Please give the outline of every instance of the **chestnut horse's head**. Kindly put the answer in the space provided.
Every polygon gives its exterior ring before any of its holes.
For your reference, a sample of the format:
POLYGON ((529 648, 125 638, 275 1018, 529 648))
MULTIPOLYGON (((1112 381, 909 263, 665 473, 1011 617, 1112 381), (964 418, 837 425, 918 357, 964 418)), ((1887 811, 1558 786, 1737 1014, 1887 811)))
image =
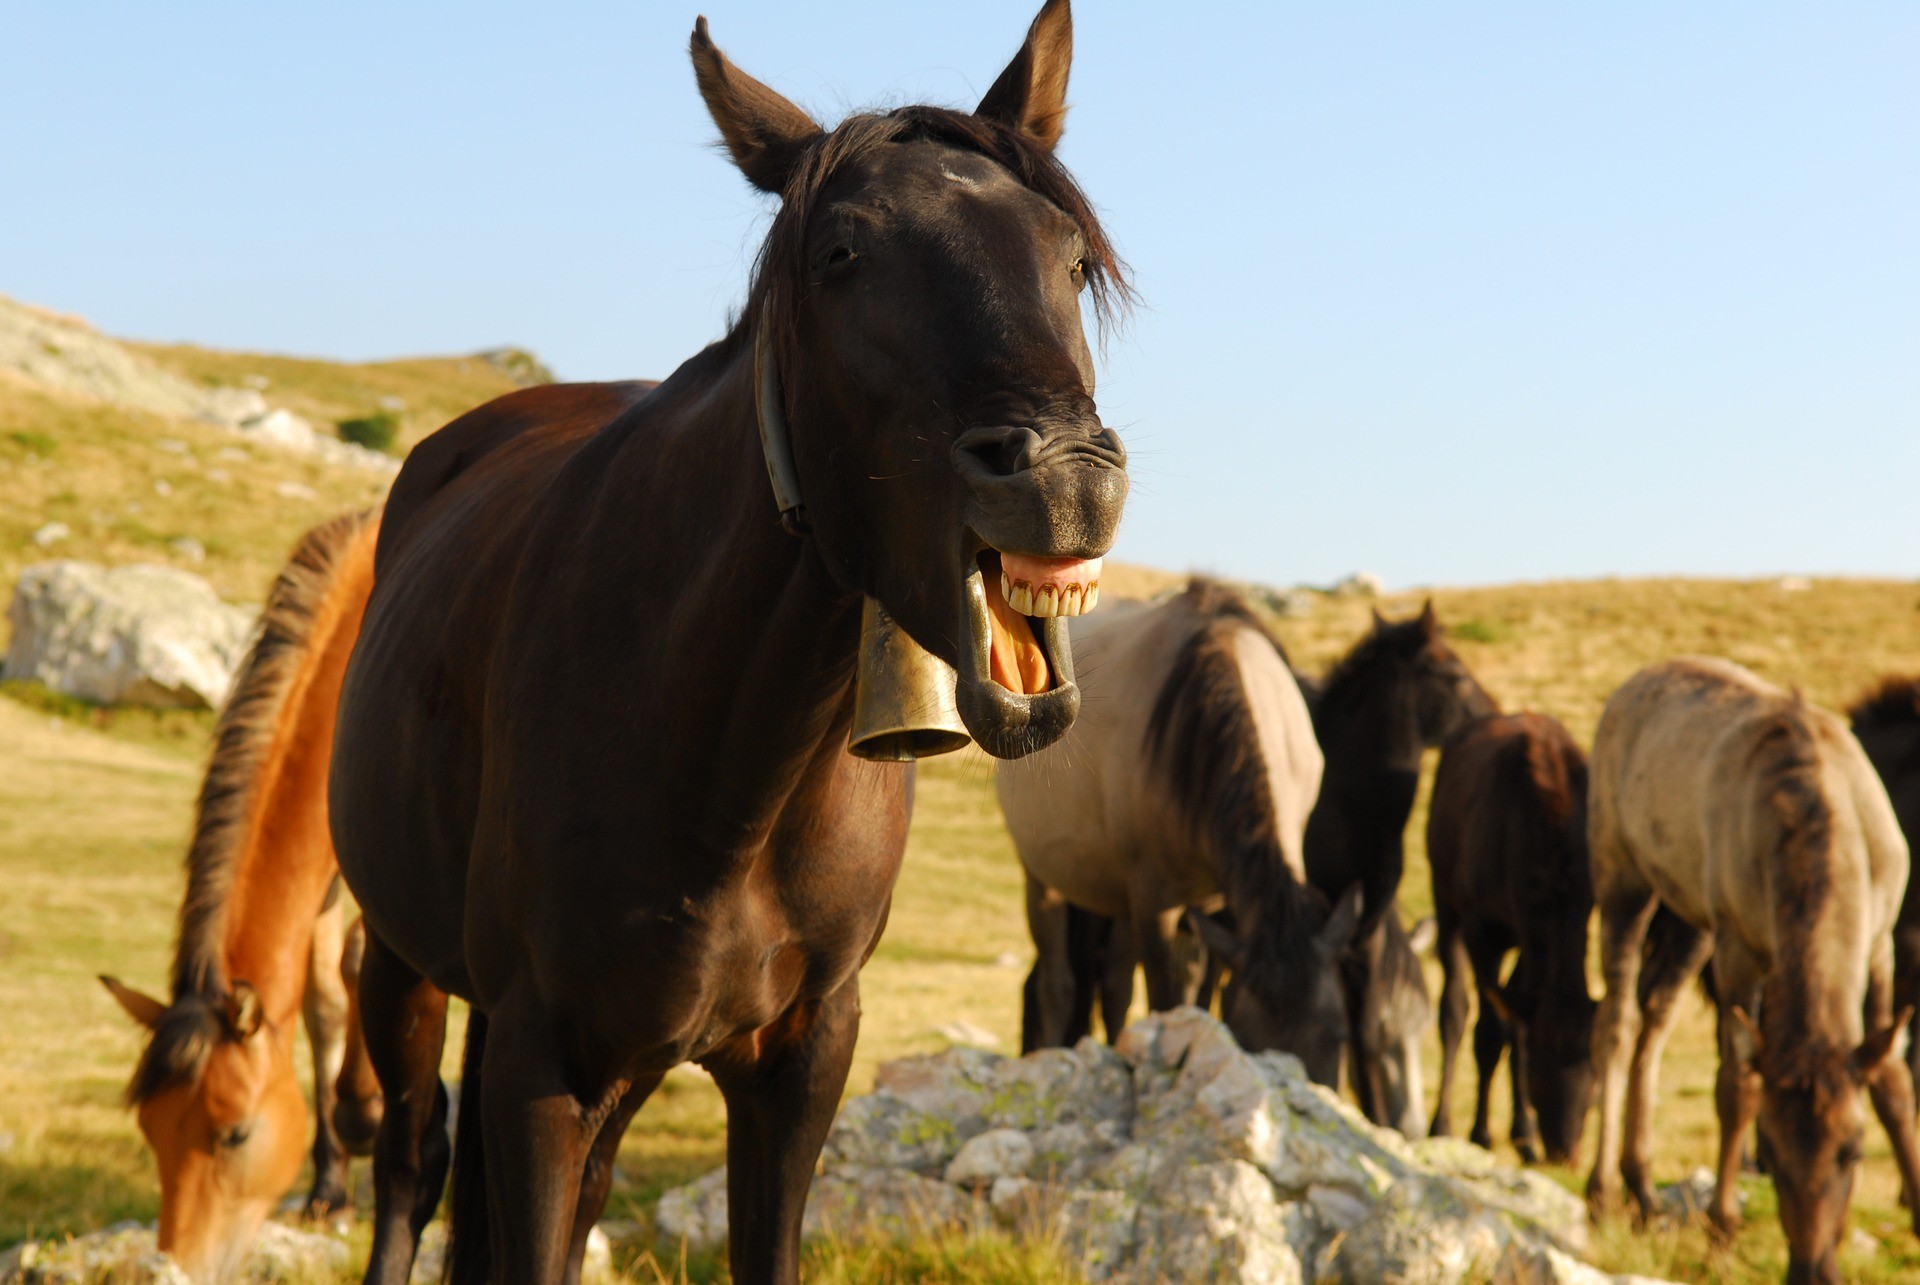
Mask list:
POLYGON ((1083 327, 1082 292, 1100 312, 1127 296, 1121 267, 1086 198, 1053 154, 1063 126, 1072 34, 1067 0, 1047 0, 1019 52, 972 113, 917 106, 850 118, 828 132, 779 94, 737 70, 697 25, 691 47, 700 90, 735 162, 753 185, 783 198, 757 269, 743 329, 755 345, 759 413, 775 475, 789 456, 788 480, 775 482, 791 528, 808 531, 829 572, 845 587, 875 596, 916 640, 959 670, 961 715, 974 738, 993 755, 1013 758, 1049 744, 1069 727, 1078 706, 1063 618, 1088 610, 1098 595, 1099 560, 1112 543, 1127 488, 1124 448, 1094 410, 1094 367, 1083 327))
POLYGON ((127 1092, 155 1158, 162 1187, 158 1243, 196 1281, 221 1280, 236 1274, 262 1221, 295 1182, 304 1159, 311 1121, 293 1064, 291 1035, 264 1019, 257 995, 245 982, 236 982, 225 996, 185 995, 168 1006, 107 976, 102 981, 129 1014, 152 1033, 127 1092))
POLYGON ((1892 1052, 1896 1037, 1913 1015, 1910 1007, 1892 1024, 1851 1049, 1823 1046, 1819 1041, 1776 1041, 1778 1048, 1768 1048, 1742 1009, 1730 1010, 1754 1048, 1748 1069, 1761 1077, 1761 1094, 1758 1115, 1759 1157, 1773 1181, 1790 1253, 1788 1282, 1837 1283, 1842 1279, 1837 1266, 1837 1252, 1847 1231, 1850 1197, 1863 1152, 1866 1116, 1860 1089, 1892 1052))

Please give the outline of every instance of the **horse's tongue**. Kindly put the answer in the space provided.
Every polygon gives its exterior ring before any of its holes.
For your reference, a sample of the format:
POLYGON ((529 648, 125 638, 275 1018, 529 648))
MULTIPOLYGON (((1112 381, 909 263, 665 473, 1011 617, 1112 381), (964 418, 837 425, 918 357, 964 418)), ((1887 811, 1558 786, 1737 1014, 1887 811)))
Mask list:
POLYGON ((987 595, 990 619, 991 678, 1010 691, 1031 695, 1043 693, 1049 689, 1049 669, 1044 655, 1026 619, 1009 604, 997 585, 989 585, 987 595))

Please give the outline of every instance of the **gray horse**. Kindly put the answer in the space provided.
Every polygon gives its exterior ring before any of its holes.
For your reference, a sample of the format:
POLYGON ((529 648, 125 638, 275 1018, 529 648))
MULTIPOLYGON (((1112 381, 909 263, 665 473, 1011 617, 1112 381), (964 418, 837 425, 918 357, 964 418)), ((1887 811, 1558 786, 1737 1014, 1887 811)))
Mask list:
POLYGON ((1622 1175, 1645 1212, 1651 1204, 1647 1167, 1658 1060, 1673 1021, 1672 995, 1710 949, 1720 1019, 1717 1099, 1721 1128, 1718 1182, 1709 1213, 1723 1234, 1737 1226, 1736 1182, 1742 1136, 1758 1115, 1761 1158, 1773 1178, 1791 1257, 1789 1281, 1838 1281, 1835 1257, 1860 1156, 1864 1119, 1857 1089, 1866 1087, 1891 1140, 1909 1200, 1920 1191, 1913 1132, 1914 1090, 1907 1064, 1889 1055, 1894 1042, 1892 929, 1908 877, 1909 854, 1884 788, 1844 721, 1726 661, 1685 658, 1644 668, 1609 699, 1590 759, 1589 835, 1606 989, 1593 1036, 1602 1110, 1598 1155, 1587 1193, 1596 1211, 1613 1202, 1622 1175), (1663 977, 1663 994, 1639 996, 1643 937, 1662 902, 1696 938, 1692 966, 1663 977))
POLYGON ((1162 1010, 1192 999, 1175 938, 1187 909, 1224 905, 1235 925, 1229 930, 1202 914, 1191 921, 1232 970, 1222 1008, 1237 1039, 1251 1049, 1277 1048, 1299 1055, 1316 1081, 1337 1085, 1347 1026, 1337 964, 1357 925, 1358 888, 1332 906, 1304 880, 1303 838, 1324 765, 1304 699, 1280 647, 1237 594, 1197 577, 1183 594, 1156 604, 1118 603, 1075 627, 1074 646, 1083 700, 1080 721, 1062 743, 999 768, 999 799, 1027 874, 1029 923, 1039 956, 1031 995, 1037 1047, 1062 1043, 1076 1001, 1067 902, 1126 923, 1145 972, 1150 1008, 1162 1010))

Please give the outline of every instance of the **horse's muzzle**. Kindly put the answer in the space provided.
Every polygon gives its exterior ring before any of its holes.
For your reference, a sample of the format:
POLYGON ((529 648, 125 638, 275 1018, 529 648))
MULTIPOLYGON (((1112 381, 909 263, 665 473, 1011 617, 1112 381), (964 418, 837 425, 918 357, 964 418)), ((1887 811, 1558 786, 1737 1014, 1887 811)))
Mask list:
POLYGON ((953 446, 954 471, 969 499, 969 525, 998 550, 1038 556, 1090 558, 1102 556, 1113 542, 1128 489, 1125 451, 1117 435, 1088 415, 1060 427, 994 426, 967 429, 953 446))

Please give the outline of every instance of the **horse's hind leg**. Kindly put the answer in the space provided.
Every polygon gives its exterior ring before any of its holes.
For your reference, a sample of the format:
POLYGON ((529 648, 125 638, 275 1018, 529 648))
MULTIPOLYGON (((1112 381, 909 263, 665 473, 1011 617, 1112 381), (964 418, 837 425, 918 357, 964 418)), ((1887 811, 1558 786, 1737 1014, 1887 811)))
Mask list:
MULTIPOLYGON (((1482 991, 1474 1033, 1474 1050, 1478 1073, 1475 1120, 1469 1138, 1477 1145, 1492 1149, 1491 1108, 1492 1087, 1501 1060, 1511 1043, 1514 1028, 1495 1000, 1505 954, 1504 943, 1486 931, 1469 934, 1466 949, 1482 991)), ((1512 1139, 1523 1161, 1531 1163, 1537 1159, 1520 1090, 1516 1089, 1515 1114, 1511 1127, 1512 1139)), ((1518 1080, 1518 1066, 1513 1073, 1518 1080)))
POLYGON ((1601 933, 1601 961, 1605 990, 1594 1024, 1594 1067, 1600 1090, 1600 1122, 1595 1161, 1586 1189, 1590 1210, 1597 1215, 1613 1205, 1618 1197, 1623 1140, 1622 1130, 1630 1062, 1638 1041, 1641 1023, 1638 993, 1642 942, 1658 903, 1653 893, 1627 866, 1627 857, 1618 851, 1609 852, 1606 840, 1596 832, 1593 857, 1601 933), (1601 884, 1612 873, 1612 887, 1601 884))
POLYGON ((366 932, 364 922, 357 918, 346 934, 339 971, 347 1001, 342 1065, 335 1086, 333 1117, 335 1131, 349 1155, 362 1156, 371 1154, 384 1106, 380 1086, 368 1055, 359 1008, 359 980, 365 956, 366 932))
POLYGON ((840 1100, 852 1058, 859 1018, 857 974, 830 996, 795 1008, 767 1028, 705 1060, 726 1100, 728 1109, 728 1190, 730 1266, 734 1280, 746 1285, 797 1285, 802 1216, 813 1170, 840 1100))
POLYGON ((1465 1030, 1469 1011, 1469 980, 1471 966, 1465 949, 1463 929, 1457 914, 1444 905, 1436 907, 1436 948, 1443 970, 1443 982, 1439 1018, 1442 1053, 1438 1098, 1429 1133, 1437 1137, 1453 1136, 1451 1097, 1457 1058, 1465 1030))
POLYGON ((340 968, 344 937, 344 911, 337 880, 326 907, 316 921, 311 946, 307 980, 303 998, 303 1017, 313 1059, 313 1090, 316 1126, 312 1154, 314 1179, 302 1213, 309 1218, 325 1218, 349 1204, 346 1153, 334 1124, 335 1088, 345 1054, 348 1003, 340 968))
POLYGON ((1620 1172, 1643 1218, 1653 1213, 1654 1197, 1650 1179, 1654 1115, 1660 1066, 1666 1044, 1677 1020, 1682 993, 1713 951, 1713 935, 1694 928, 1669 911, 1660 911, 1653 924, 1638 993, 1643 1019, 1629 1076, 1624 1145, 1620 1172))
MULTIPOLYGON (((1902 1180, 1902 1197, 1909 1210, 1916 1234, 1920 1234, 1920 1153, 1915 1140, 1915 1088, 1910 1064, 1891 1054, 1868 1070, 1865 1083, 1876 1114, 1887 1133, 1902 1180)), ((1870 963, 1862 1026, 1869 1039, 1886 1029, 1894 1022, 1893 1005, 1894 990, 1892 943, 1883 938, 1877 943, 1870 963)))
POLYGON ((1107 940, 1100 976, 1100 1012, 1106 1039, 1109 1044, 1115 1043, 1126 1026, 1134 995, 1135 978, 1139 968, 1138 953, 1134 943, 1131 925, 1128 921, 1108 919, 1111 929, 1107 940))
POLYGON ((448 1100, 438 1074, 445 1034, 447 997, 368 930, 359 988, 360 1014, 367 1053, 381 1086, 385 1107, 374 1147, 376 1205, 373 1247, 366 1282, 370 1285, 407 1285, 420 1233, 438 1205, 451 1153, 445 1129, 448 1100))

